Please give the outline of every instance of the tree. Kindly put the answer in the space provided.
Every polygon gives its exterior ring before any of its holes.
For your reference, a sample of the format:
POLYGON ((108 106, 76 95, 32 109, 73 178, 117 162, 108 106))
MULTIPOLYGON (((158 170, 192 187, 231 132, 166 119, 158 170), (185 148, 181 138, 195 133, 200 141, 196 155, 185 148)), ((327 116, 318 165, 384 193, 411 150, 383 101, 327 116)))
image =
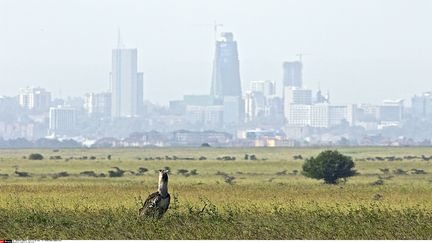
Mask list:
POLYGON ((336 151, 327 150, 320 153, 316 158, 312 157, 306 160, 303 166, 303 170, 302 174, 308 177, 316 179, 324 179, 325 183, 330 184, 335 184, 339 178, 345 178, 353 176, 357 173, 354 169, 355 165, 351 157, 344 155, 336 151))
POLYGON ((40 154, 38 153, 33 153, 29 155, 28 159, 31 160, 43 160, 44 157, 40 154))

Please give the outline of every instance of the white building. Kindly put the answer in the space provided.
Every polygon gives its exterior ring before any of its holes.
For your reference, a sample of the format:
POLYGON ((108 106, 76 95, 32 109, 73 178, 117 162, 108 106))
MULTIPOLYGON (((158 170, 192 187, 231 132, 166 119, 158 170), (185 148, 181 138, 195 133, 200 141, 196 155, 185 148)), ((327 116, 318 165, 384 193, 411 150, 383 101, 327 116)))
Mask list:
POLYGON ((72 131, 75 129, 76 121, 76 114, 75 109, 71 108, 57 107, 51 107, 49 111, 49 129, 50 133, 67 133, 72 131))
POLYGON ((321 104, 311 105, 310 124, 308 124, 312 127, 328 128, 330 123, 330 107, 327 103, 323 103, 321 104))
POLYGON ((307 126, 319 128, 328 128, 340 125, 345 121, 350 125, 353 125, 355 120, 355 113, 356 105, 332 105, 325 103, 320 103, 318 104, 309 105, 297 104, 291 104, 285 107, 285 117, 288 125, 293 126, 298 126, 302 127, 307 126))
POLYGON ((311 105, 312 103, 312 90, 303 88, 294 87, 288 86, 289 87, 284 87, 284 105, 296 104, 311 105))
POLYGON ((289 105, 284 107, 284 112, 287 123, 287 125, 292 125, 304 127, 302 126, 310 126, 311 122, 311 105, 297 104, 291 104, 289 105))
POLYGON ((85 108, 87 113, 91 115, 108 116, 110 116, 111 112, 111 103, 112 99, 111 94, 110 92, 105 92, 101 93, 90 93, 86 94, 85 99, 85 108))
POLYGON ((46 110, 50 107, 51 99, 51 93, 42 88, 24 88, 26 89, 21 89, 19 95, 19 102, 20 106, 26 109, 31 110, 35 110, 42 111, 46 110))
POLYGON ((265 116, 266 110, 266 99, 263 93, 259 92, 247 91, 245 95, 245 121, 248 122, 253 120, 259 117, 261 117, 265 116))
POLYGON ((288 125, 309 126, 311 123, 311 113, 312 95, 312 91, 308 89, 301 88, 297 87, 287 86, 284 89, 284 95, 283 99, 284 105, 284 116, 288 125))
POLYGON ((143 74, 137 72, 137 49, 127 49, 119 46, 117 49, 112 50, 112 65, 111 80, 112 102, 111 106, 112 108, 111 115, 113 118, 124 117, 135 117, 140 115, 143 105, 143 74))

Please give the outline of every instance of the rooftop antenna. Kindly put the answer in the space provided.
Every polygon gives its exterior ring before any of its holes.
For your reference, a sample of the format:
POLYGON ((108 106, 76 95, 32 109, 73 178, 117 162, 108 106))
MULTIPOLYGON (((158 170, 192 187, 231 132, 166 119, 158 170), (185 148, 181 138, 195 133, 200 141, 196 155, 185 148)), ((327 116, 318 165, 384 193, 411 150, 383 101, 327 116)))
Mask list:
POLYGON ((218 27, 223 27, 223 24, 218 24, 215 19, 214 24, 214 38, 216 42, 217 38, 218 32, 218 27))
POLYGON ((120 28, 118 28, 118 37, 117 48, 119 49, 123 47, 124 47, 124 46, 121 39, 121 35, 120 28))

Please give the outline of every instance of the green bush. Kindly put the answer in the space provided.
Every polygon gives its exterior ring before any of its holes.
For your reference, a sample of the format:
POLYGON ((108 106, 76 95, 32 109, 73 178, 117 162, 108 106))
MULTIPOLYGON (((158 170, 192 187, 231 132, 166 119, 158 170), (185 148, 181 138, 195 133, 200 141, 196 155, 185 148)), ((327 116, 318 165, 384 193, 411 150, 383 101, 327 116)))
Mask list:
POLYGON ((202 142, 201 147, 210 147, 212 146, 208 143, 203 143, 202 142))
POLYGON ((109 170, 108 173, 109 177, 122 177, 126 171, 121 169, 117 167, 111 167, 115 169, 116 170, 109 170))
POLYGON ((337 151, 326 150, 320 153, 316 158, 312 157, 306 160, 303 166, 303 175, 310 178, 319 179, 324 179, 325 183, 330 184, 335 184, 339 178, 345 178, 353 176, 357 173, 354 169, 355 165, 351 157, 343 155, 337 151))
POLYGON ((42 155, 38 153, 33 153, 29 155, 28 159, 31 160, 42 160, 44 159, 43 155, 42 155))

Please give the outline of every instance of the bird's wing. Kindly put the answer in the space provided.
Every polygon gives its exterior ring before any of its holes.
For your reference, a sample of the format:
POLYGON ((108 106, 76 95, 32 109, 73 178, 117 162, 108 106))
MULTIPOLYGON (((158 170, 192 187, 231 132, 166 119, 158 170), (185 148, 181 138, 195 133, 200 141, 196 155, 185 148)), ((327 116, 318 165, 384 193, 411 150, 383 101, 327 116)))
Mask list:
POLYGON ((144 204, 144 207, 151 207, 149 208, 157 206, 158 203, 161 199, 161 197, 159 193, 157 192, 153 192, 155 193, 150 194, 146 200, 144 204))
POLYGON ((151 211, 157 208, 158 203, 160 202, 161 198, 160 194, 157 192, 153 192, 155 193, 150 194, 146 200, 145 201, 143 206, 140 210, 140 214, 143 215, 143 214, 147 214, 147 212, 151 211))

